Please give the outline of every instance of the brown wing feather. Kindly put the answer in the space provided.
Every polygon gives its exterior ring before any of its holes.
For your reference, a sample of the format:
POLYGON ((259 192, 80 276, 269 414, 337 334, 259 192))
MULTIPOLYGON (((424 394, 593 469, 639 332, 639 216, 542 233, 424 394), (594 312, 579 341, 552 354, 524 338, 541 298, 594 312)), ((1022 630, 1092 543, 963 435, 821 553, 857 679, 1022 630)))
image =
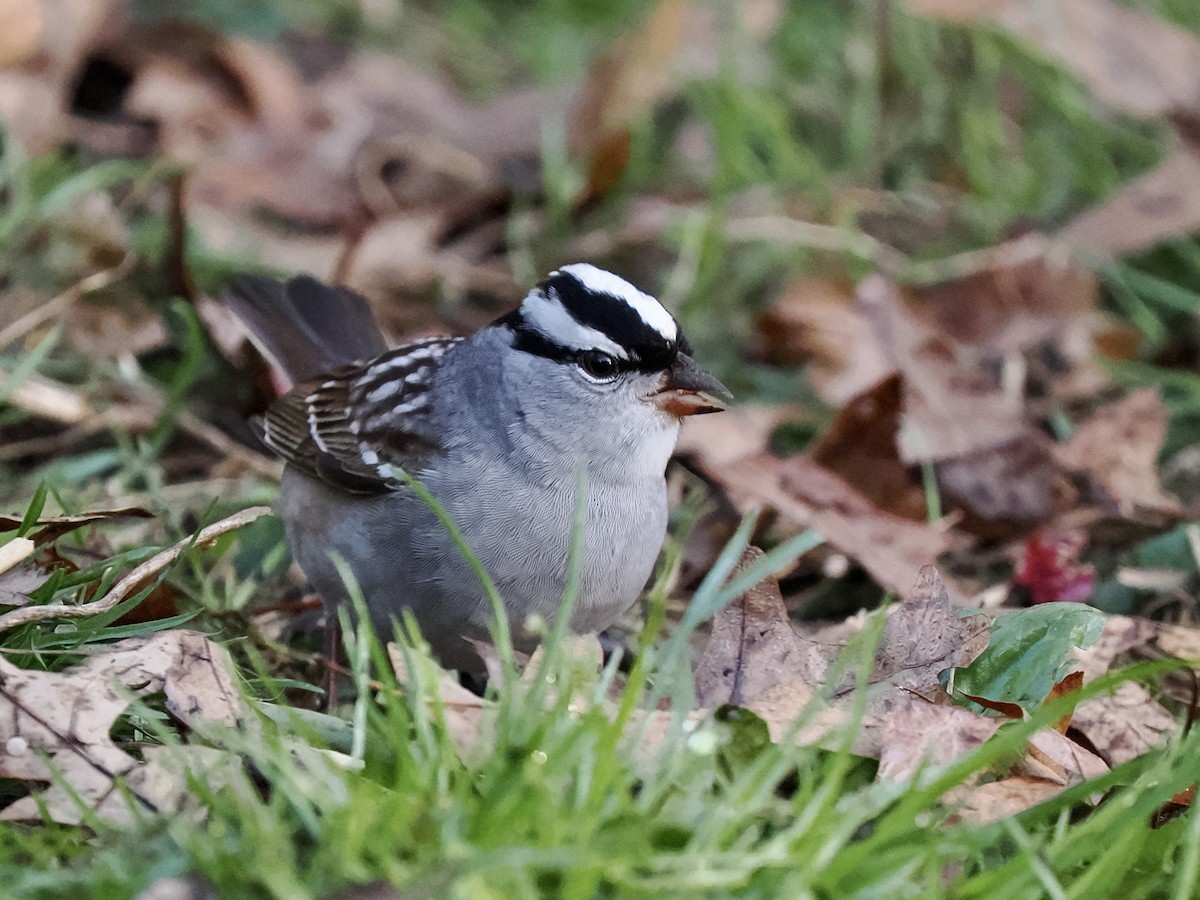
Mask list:
POLYGON ((404 345, 369 362, 339 367, 325 375, 297 385, 268 408, 262 423, 262 440, 288 463, 351 493, 379 493, 403 487, 403 480, 392 470, 417 467, 424 458, 440 449, 429 423, 428 383, 446 351, 459 342, 459 338, 431 338, 404 345))

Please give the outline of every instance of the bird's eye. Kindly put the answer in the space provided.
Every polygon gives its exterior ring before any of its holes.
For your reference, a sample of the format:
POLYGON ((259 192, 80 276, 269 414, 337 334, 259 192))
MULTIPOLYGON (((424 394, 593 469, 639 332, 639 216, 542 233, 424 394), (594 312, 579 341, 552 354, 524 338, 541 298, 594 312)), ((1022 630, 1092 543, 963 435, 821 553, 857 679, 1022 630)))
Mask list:
POLYGON ((598 380, 606 380, 614 378, 617 374, 619 369, 617 361, 613 356, 598 350, 591 350, 582 354, 579 359, 579 364, 585 373, 598 380))

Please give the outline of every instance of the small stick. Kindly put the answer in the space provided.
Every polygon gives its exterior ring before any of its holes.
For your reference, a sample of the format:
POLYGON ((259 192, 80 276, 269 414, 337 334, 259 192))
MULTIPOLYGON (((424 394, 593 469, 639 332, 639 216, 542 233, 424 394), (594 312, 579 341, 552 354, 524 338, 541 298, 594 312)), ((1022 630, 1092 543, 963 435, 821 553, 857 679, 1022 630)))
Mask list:
POLYGON ((189 548, 205 544, 220 536, 243 526, 270 512, 269 507, 259 506, 242 510, 203 529, 195 537, 185 539, 160 552, 134 569, 114 585, 102 599, 75 606, 53 604, 18 608, 0 616, 0 632, 34 622, 56 618, 84 618, 106 612, 114 607, 132 593, 150 577, 156 575, 176 560, 189 548))

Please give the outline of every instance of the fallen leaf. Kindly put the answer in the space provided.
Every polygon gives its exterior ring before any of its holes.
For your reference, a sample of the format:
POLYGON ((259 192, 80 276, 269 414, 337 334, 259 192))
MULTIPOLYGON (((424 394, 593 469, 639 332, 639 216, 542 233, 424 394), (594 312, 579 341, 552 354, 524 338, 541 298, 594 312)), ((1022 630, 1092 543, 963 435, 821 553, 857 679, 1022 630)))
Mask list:
POLYGON ((1157 460, 1166 436, 1168 416, 1155 388, 1144 388, 1130 393, 1127 397, 1099 409, 1079 427, 1068 443, 1057 449, 1056 456, 1063 465, 1085 475, 1094 487, 1097 502, 1114 510, 1125 518, 1135 518, 1139 512, 1148 511, 1177 515, 1180 511, 1178 501, 1164 492, 1159 481, 1157 460))
MULTIPOLYGON (((829 664, 829 650, 797 634, 782 599, 777 581, 772 577, 767 577, 720 611, 715 618, 705 649, 696 664, 694 675, 697 703, 707 708, 727 704, 745 706, 780 683, 818 684, 829 664)), ((741 573, 763 556, 762 550, 748 546, 734 572, 741 573)))
POLYGON ((921 569, 915 584, 902 601, 890 609, 877 652, 872 681, 886 681, 929 699, 941 690, 938 675, 947 669, 969 666, 988 647, 991 622, 986 615, 958 616, 935 566, 927 565, 921 569))
MULTIPOLYGON (((5 566, 3 561, 0 561, 0 606, 16 607, 27 605, 30 601, 29 594, 43 584, 49 577, 49 573, 43 571, 33 564, 29 564, 11 567, 5 566)), ((0 549, 0 555, 12 544, 25 539, 17 539, 0 549)))
POLYGON ((792 283, 756 323, 764 357, 775 366, 803 366, 823 400, 839 407, 868 392, 895 369, 881 345, 872 324, 854 302, 854 293, 847 285, 812 279, 802 279, 792 283))
POLYGON ((767 454, 757 455, 712 465, 700 460, 700 468, 730 493, 732 500, 745 511, 753 506, 766 505, 799 527, 810 527, 821 533, 828 543, 861 565, 885 589, 903 595, 922 567, 932 562, 954 542, 949 533, 878 510, 865 496, 835 475, 801 454, 783 459, 767 454))
MULTIPOLYGON (((1046 699, 1047 705, 1059 698, 1078 691, 1082 688, 1084 676, 1082 671, 1075 671, 1066 676, 1052 688, 1046 699)), ((1054 729, 1059 733, 1065 735, 1072 722, 1072 714, 1068 713, 1060 718, 1054 725, 1054 729)))
POLYGON ((1046 436, 1031 430, 1008 442, 937 463, 935 471, 946 501, 965 510, 967 517, 960 527, 985 539, 997 534, 1005 534, 1004 523, 1015 523, 1018 530, 1049 518, 1071 499, 1060 468, 1054 459, 1052 443, 1046 436))
POLYGON ((1180 186, 1200 183, 1200 144, 1181 137, 1162 162, 1154 169, 1120 188, 1099 205, 1080 214, 1057 232, 1055 237, 1086 256, 1105 258, 1123 256, 1150 248, 1170 238, 1187 236, 1200 229, 1200 190, 1181 190, 1180 186))
POLYGON ((907 0, 907 7, 915 13, 965 23, 992 21, 1025 38, 1071 71, 1102 101, 1138 116, 1156 116, 1178 109, 1196 109, 1198 101, 1195 84, 1200 83, 1200 38, 1158 17, 1127 8, 1109 0, 1055 0, 1052 6, 1033 0, 907 0))
POLYGON ((904 781, 923 767, 943 765, 978 748, 996 732, 999 722, 994 718, 981 715, 960 707, 936 705, 917 696, 909 695, 900 698, 882 726, 880 764, 876 777, 881 781, 904 781))
POLYGON ((1041 729, 1032 736, 1025 756, 1014 768, 1014 773, 1049 780, 1058 780, 1065 786, 1101 777, 1110 770, 1102 759, 1053 729, 1041 729))
POLYGON ((901 461, 897 453, 897 436, 900 431, 902 380, 893 374, 846 402, 838 411, 824 433, 809 450, 813 461, 840 476, 863 492, 880 510, 916 521, 925 522, 928 514, 925 490, 912 466, 901 461))
POLYGON ((997 378, 965 358, 961 349, 943 333, 922 323, 908 313, 897 287, 877 274, 862 281, 857 294, 860 305, 874 325, 881 344, 887 349, 903 378, 903 417, 897 441, 900 459, 907 463, 938 461, 966 456, 977 451, 1004 445, 1024 435, 1030 427, 1024 420, 1021 391, 1004 388, 997 378))
POLYGON ((236 727, 247 723, 247 712, 238 693, 226 651, 199 632, 176 630, 122 640, 62 672, 23 670, 0 658, 0 776, 51 784, 37 795, 19 799, 0 811, 0 820, 39 820, 39 802, 45 805, 52 820, 73 825, 83 820, 88 810, 113 823, 131 823, 135 814, 129 802, 154 810, 165 796, 174 796, 179 784, 156 785, 143 764, 114 743, 109 732, 132 698, 164 691, 168 710, 191 728, 201 729, 213 723, 236 727), (131 794, 131 798, 117 788, 119 778, 131 794))
POLYGON ((1016 776, 954 790, 945 796, 945 802, 955 805, 956 817, 969 823, 981 825, 1017 815, 1061 793, 1062 785, 1054 781, 1025 776, 1016 776))
POLYGON ((1117 766, 1136 758, 1153 749, 1164 747, 1180 734, 1180 725, 1174 716, 1151 696, 1145 687, 1135 682, 1122 682, 1113 693, 1085 700, 1075 708, 1070 726, 1084 735, 1110 765, 1117 766))
MULTIPOLYGON (((90 511, 75 515, 39 517, 36 523, 39 528, 34 532, 31 539, 36 546, 44 545, 78 528, 110 521, 131 518, 139 519, 154 518, 154 513, 142 507, 125 507, 116 509, 90 511)), ((15 530, 21 526, 23 518, 0 515, 0 532, 15 530)))
MULTIPOLYGON (((1117 615, 1108 615, 1101 634, 1092 645, 1077 652, 1075 668, 1084 672, 1085 680, 1089 682, 1105 674, 1119 657, 1155 644, 1160 635, 1167 629, 1178 629, 1179 627, 1137 617, 1117 615)), ((1197 635, 1197 650, 1200 651, 1200 634, 1186 628, 1187 633, 1197 635)))

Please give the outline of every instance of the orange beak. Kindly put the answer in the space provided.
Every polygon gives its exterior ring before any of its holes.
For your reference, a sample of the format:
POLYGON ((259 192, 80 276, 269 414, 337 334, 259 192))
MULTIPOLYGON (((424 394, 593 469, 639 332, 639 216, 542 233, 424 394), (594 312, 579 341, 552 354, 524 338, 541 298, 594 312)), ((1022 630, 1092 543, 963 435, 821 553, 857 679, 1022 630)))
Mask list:
POLYGON ((665 372, 663 382, 658 391, 645 398, 671 416, 681 418, 691 415, 719 412, 727 408, 732 396, 726 387, 685 353, 679 353, 673 365, 665 372))

